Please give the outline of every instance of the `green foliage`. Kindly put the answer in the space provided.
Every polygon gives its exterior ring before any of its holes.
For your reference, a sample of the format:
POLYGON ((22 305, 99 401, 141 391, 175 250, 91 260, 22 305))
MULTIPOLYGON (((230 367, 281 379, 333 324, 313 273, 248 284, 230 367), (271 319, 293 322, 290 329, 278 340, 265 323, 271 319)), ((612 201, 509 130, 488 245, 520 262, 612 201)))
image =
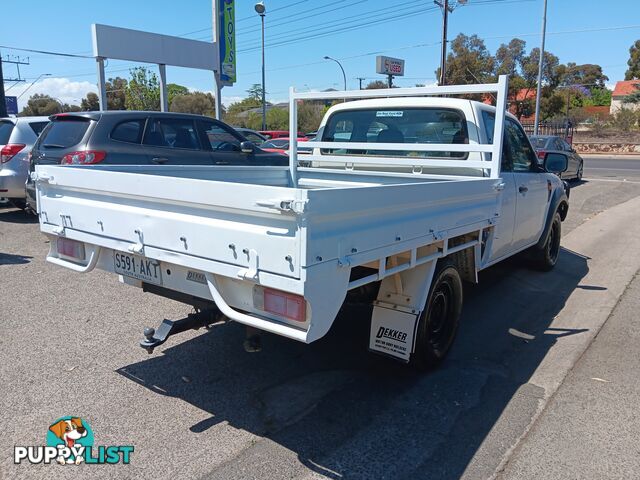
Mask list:
POLYGON ((185 95, 189 93, 188 88, 178 84, 172 83, 167 84, 167 89, 168 105, 171 106, 175 98, 180 95, 185 95))
POLYGON ((111 78, 105 83, 108 110, 126 110, 126 91, 128 83, 126 79, 119 77, 111 78))
POLYGON ((170 111, 174 112, 189 113, 215 117, 215 99, 211 93, 195 92, 189 92, 186 88, 182 87, 187 92, 174 96, 170 105, 170 111))
MULTIPOLYGON (((476 35, 467 36, 461 33, 451 42, 451 51, 448 55, 447 60, 446 84, 471 84, 482 83, 490 80, 494 76, 495 62, 495 58, 490 54, 485 45, 483 40, 476 35)), ((438 79, 440 76, 440 67, 435 72, 438 79)))
POLYGON ((636 104, 640 103, 640 85, 636 85, 636 91, 624 97, 622 101, 626 104, 636 104))
POLYGON ((637 125, 638 121, 638 113, 630 109, 622 108, 616 112, 613 116, 611 120, 611 126, 623 132, 629 132, 633 127, 637 125))
POLYGON ((640 79, 640 40, 636 40, 629 50, 630 57, 627 63, 629 67, 625 74, 625 80, 640 79))
POLYGON ((591 88, 605 88, 605 82, 610 79, 603 73, 601 66, 594 64, 584 64, 580 65, 570 62, 564 67, 562 77, 560 80, 563 85, 580 85, 591 88))
POLYGON ((40 94, 34 94, 29 99, 26 106, 24 107, 19 116, 47 116, 62 112, 62 107, 58 101, 48 95, 40 94))
POLYGON ((381 80, 370 81, 366 86, 365 89, 381 89, 388 88, 388 83, 381 80))
POLYGON ((596 88, 591 88, 591 96, 584 99, 584 106, 607 106, 611 105, 612 91, 606 88, 596 88))
POLYGON ((80 107, 82 111, 96 111, 100 110, 99 99, 98 95, 93 92, 89 92, 84 99, 81 100, 81 107, 80 107))
POLYGON ((298 129, 304 133, 316 131, 319 127, 321 121, 328 108, 321 104, 317 103, 305 102, 299 106, 298 113, 298 129))
POLYGON ((272 108, 267 111, 266 119, 267 129, 272 130, 287 130, 289 127, 289 116, 288 111, 283 109, 277 108, 272 108))
POLYGON ((262 100, 262 86, 259 84, 254 84, 246 91, 249 96, 248 98, 251 99, 261 102, 262 100))
POLYGON ((126 88, 125 95, 125 104, 127 110, 147 110, 156 111, 160 109, 160 91, 158 79, 155 73, 151 72, 145 67, 138 67, 130 70, 130 79, 126 88))
POLYGON ((565 99, 562 95, 557 93, 552 94, 542 98, 540 106, 541 116, 542 119, 547 119, 552 118, 557 115, 563 112, 566 105, 565 99))

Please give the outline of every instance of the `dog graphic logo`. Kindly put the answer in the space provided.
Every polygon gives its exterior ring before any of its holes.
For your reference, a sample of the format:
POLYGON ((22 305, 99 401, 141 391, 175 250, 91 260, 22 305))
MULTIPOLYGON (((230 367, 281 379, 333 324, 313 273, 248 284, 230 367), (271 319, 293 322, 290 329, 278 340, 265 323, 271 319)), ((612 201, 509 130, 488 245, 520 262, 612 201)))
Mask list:
POLYGON ((70 452, 70 455, 59 455, 56 461, 61 464, 70 464, 74 463, 77 465, 83 462, 84 457, 74 453, 84 451, 82 447, 91 447, 93 444, 93 434, 87 423, 78 417, 62 417, 51 425, 47 434, 47 445, 50 446, 58 447, 61 452, 70 452))

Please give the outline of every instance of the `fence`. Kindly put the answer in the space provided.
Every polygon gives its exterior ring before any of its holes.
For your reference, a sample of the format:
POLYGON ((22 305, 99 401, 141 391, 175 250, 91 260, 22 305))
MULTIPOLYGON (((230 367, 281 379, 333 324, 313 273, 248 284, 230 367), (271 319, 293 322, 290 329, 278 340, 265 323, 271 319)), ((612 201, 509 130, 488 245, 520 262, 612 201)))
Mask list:
MULTIPOLYGON (((570 123, 568 124, 563 121, 561 122, 542 122, 538 124, 538 135, 548 135, 563 137, 567 142, 571 144, 574 136, 574 126, 570 123)), ((534 122, 524 122, 522 125, 527 135, 533 135, 535 124, 534 122)))

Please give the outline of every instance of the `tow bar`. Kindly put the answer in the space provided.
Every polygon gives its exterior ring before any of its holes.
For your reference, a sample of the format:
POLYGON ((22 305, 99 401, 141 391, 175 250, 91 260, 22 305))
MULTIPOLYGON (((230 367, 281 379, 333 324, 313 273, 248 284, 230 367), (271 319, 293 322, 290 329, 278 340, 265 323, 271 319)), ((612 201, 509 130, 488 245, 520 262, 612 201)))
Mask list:
POLYGON ((143 332, 145 338, 140 341, 140 346, 146 350, 149 354, 153 353, 154 349, 164 343, 171 336, 189 330, 197 330, 203 327, 208 330, 211 325, 218 323, 224 323, 224 318, 218 310, 210 309, 191 313, 185 318, 175 321, 164 319, 158 328, 146 327, 143 332))

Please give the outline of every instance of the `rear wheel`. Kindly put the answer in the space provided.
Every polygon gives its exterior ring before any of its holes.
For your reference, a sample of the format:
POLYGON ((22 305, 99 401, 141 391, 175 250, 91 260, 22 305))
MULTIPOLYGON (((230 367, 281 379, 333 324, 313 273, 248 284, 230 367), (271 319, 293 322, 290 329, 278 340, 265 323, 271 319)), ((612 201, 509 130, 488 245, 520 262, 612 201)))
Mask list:
POLYGON ((453 262, 446 260, 438 264, 431 284, 426 306, 420 317, 416 337, 415 351, 411 357, 410 364, 418 369, 425 370, 435 367, 445 358, 453 343, 457 332, 462 309, 463 295, 463 288, 461 278, 453 262))
POLYGON ((561 226, 562 224, 560 215, 557 211, 554 216, 550 230, 546 240, 542 247, 533 247, 530 252, 533 265, 536 268, 543 271, 548 271, 554 268, 557 262, 559 256, 561 236, 561 226))
POLYGON ((580 162, 580 163, 577 170, 576 177, 576 181, 581 181, 583 177, 583 162, 580 162))

